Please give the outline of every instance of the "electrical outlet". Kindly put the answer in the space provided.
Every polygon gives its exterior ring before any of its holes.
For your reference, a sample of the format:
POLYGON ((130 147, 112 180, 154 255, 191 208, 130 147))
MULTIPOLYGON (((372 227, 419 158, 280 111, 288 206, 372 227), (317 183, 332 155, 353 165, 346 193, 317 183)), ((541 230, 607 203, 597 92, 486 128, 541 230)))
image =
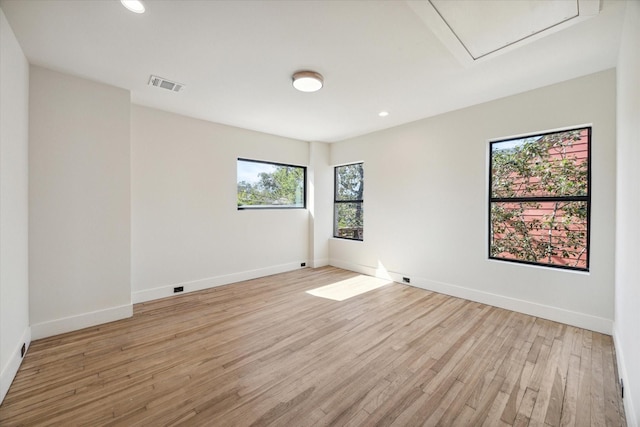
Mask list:
POLYGON ((21 348, 21 358, 23 358, 26 352, 26 345, 24 342, 21 348))
POLYGON ((299 265, 302 267, 306 267, 306 262, 303 262, 299 265))
POLYGON ((178 286, 180 287, 174 287, 174 293, 184 292, 182 291, 184 291, 184 287, 182 286, 178 286))
POLYGON ((403 277, 402 279, 403 283, 405 283, 409 284, 410 282, 410 278, 408 277, 403 277))

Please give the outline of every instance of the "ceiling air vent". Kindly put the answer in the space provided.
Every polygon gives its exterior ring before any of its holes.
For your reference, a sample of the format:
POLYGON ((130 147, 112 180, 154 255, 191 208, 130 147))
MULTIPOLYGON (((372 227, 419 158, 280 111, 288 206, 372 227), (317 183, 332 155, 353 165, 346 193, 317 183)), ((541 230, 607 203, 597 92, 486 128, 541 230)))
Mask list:
POLYGON ((183 84, 171 81, 157 76, 152 75, 151 74, 148 85, 158 87, 176 92, 180 92, 185 86, 183 84))

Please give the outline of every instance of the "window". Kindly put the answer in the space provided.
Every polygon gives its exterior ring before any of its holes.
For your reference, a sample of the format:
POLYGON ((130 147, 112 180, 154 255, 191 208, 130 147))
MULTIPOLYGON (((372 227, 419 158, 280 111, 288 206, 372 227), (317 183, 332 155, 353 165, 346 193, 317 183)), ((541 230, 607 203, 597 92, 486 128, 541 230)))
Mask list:
POLYGON ((591 127, 548 133, 513 139, 490 142, 489 215, 489 257, 494 259, 585 271, 589 270, 590 181, 590 151, 591 127))
POLYGON ((335 167, 334 211, 334 237, 363 241, 363 163, 353 164, 335 167))
POLYGON ((238 158, 237 163, 237 209, 282 208, 306 208, 306 167, 244 159, 238 158))

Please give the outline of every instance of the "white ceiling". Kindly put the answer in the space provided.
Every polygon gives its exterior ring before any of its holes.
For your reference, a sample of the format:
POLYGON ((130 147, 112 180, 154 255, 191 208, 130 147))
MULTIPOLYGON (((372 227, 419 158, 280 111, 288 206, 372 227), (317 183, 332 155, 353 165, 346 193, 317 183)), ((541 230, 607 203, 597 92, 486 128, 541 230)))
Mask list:
POLYGON ((473 58, 479 58, 489 54, 498 48, 518 41, 578 16, 578 1, 512 1, 488 0, 481 2, 470 0, 449 1, 445 0, 430 0, 430 2, 451 28, 473 58), (492 26, 477 18, 488 8, 492 10, 492 26))
MULTIPOLYGON (((303 140, 333 142, 614 67, 616 63, 625 2, 605 0, 598 15, 496 57, 473 64, 461 64, 416 12, 425 1, 232 1, 146 0, 147 13, 140 15, 129 12, 116 0, 0 0, 0 4, 30 63, 128 89, 134 103, 225 124, 303 140), (291 87, 291 73, 305 69, 315 70, 325 77, 324 89, 316 93, 299 93, 291 87), (147 85, 151 73, 187 86, 179 94, 147 85), (390 112, 389 117, 377 117, 382 109, 390 112)), ((495 15, 485 14, 476 18, 489 28, 499 24, 495 15)))

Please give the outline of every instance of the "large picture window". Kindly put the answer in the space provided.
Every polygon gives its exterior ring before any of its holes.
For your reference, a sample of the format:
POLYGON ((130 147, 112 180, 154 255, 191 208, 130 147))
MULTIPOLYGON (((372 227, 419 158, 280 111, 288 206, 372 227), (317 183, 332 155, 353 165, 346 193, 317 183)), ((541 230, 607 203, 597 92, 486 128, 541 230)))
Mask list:
POLYGON ((489 213, 489 257, 494 259, 585 271, 589 269, 590 183, 590 151, 591 127, 535 135, 519 138, 490 142, 489 213))
POLYGON ((306 208, 306 171, 305 167, 238 158, 237 163, 237 209, 284 208, 306 208))
POLYGON ((352 164, 335 167, 334 211, 334 237, 363 241, 363 163, 352 164))

